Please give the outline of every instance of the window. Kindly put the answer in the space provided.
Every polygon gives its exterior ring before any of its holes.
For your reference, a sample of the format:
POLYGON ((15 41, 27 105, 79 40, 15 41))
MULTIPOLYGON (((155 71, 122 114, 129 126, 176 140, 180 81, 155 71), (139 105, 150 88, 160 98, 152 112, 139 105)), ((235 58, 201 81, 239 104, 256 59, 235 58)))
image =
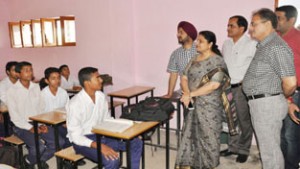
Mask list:
POLYGON ((40 20, 31 20, 32 31, 33 45, 35 47, 42 47, 42 33, 41 24, 40 20))
POLYGON ((18 22, 9 22, 9 28, 11 43, 11 47, 14 48, 19 48, 23 47, 22 43, 21 34, 20 27, 20 23, 18 22))
POLYGON ((11 47, 14 48, 38 47, 42 47, 65 46, 76 46, 75 18, 74 16, 60 16, 62 17, 50 18, 45 18, 21 21, 19 22, 9 22, 9 31, 11 43, 11 47))

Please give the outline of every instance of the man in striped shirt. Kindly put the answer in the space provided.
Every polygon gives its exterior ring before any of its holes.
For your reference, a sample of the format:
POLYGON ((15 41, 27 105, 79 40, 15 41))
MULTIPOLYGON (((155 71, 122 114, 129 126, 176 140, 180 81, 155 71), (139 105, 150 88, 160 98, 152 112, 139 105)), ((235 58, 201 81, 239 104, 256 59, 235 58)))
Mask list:
POLYGON ((168 87, 168 91, 166 95, 163 96, 166 98, 170 98, 174 95, 173 94, 179 74, 181 76, 186 66, 189 62, 191 58, 195 56, 197 54, 196 47, 194 43, 194 41, 197 37, 197 31, 195 27, 190 23, 185 21, 181 21, 178 25, 177 29, 177 33, 178 43, 182 45, 182 46, 178 48, 174 51, 173 52, 170 58, 167 70, 170 73, 168 87))
POLYGON ((263 166, 264 169, 284 169, 284 161, 281 149, 280 148, 280 134, 282 126, 282 120, 286 117, 288 110, 288 106, 286 98, 293 94, 296 88, 296 78, 292 51, 288 45, 278 35, 275 30, 277 27, 278 22, 275 13, 268 9, 261 9, 253 14, 250 29, 250 34, 252 38, 258 41, 257 49, 254 57, 247 71, 243 81, 243 89, 249 101, 250 114, 254 130, 256 134, 263 166))

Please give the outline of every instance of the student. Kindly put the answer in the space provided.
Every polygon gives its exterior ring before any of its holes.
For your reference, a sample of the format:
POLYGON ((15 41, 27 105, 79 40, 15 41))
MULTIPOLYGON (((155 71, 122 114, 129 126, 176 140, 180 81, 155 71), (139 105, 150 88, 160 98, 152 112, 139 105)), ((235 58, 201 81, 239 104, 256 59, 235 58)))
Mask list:
POLYGON ((71 76, 70 75, 70 71, 68 65, 64 65, 66 64, 59 66, 59 70, 62 76, 61 77, 61 87, 64 89, 69 89, 80 90, 81 88, 78 81, 75 77, 71 76))
MULTIPOLYGON (((0 106, 5 106, 7 103, 6 94, 8 89, 16 83, 18 79, 18 73, 16 73, 15 68, 18 62, 13 61, 6 63, 6 69, 5 69, 7 76, 7 77, 2 80, 1 79, 0 86, 0 106)), ((4 137, 5 135, 3 131, 4 131, 3 126, 4 126, 3 124, 4 121, 3 116, 4 115, 0 114, 0 124, 1 122, 0 127, 0 137, 4 137)), ((9 136, 12 132, 12 126, 10 120, 8 121, 9 127, 8 134, 9 136)))
MULTIPOLYGON (((13 128, 15 134, 24 141, 28 150, 28 155, 24 155, 24 162, 25 168, 33 169, 37 161, 36 153, 36 149, 34 137, 34 129, 32 124, 29 119, 29 117, 40 114, 44 111, 44 105, 39 86, 31 81, 33 75, 33 71, 32 64, 24 61, 17 64, 15 69, 18 74, 19 72, 19 79, 12 87, 8 89, 7 94, 7 104, 11 119, 15 126, 13 128)), ((53 128, 41 124, 38 128, 38 132, 40 137, 39 142, 40 147, 39 148, 41 155, 40 157, 42 168, 45 169, 49 168, 46 161, 52 157, 55 151, 54 132, 53 128)), ((63 144, 62 142, 59 143, 63 144)))
MULTIPOLYGON (((103 122, 103 120, 112 118, 108 109, 108 104, 105 98, 105 96, 100 90, 102 86, 102 80, 96 68, 88 67, 80 69, 78 77, 79 77, 80 85, 84 88, 78 94, 74 96, 66 106, 67 114, 67 121, 68 137, 74 148, 76 152, 81 154, 87 158, 91 159, 93 161, 97 162, 96 135, 91 133, 92 127, 103 122)), ((101 139, 102 143, 101 145, 102 151, 102 161, 105 169, 114 169, 119 168, 119 161, 118 150, 126 151, 126 147, 124 142, 114 139, 104 137, 101 139)), ((140 159, 142 151, 142 140, 136 138, 131 141, 131 163, 133 169, 139 169, 140 159)))
POLYGON ((6 70, 7 77, 2 80, 1 79, 0 86, 0 95, 1 105, 2 103, 6 104, 6 94, 7 90, 17 82, 18 78, 18 74, 15 70, 15 66, 16 66, 18 62, 12 61, 6 64, 6 70))
MULTIPOLYGON (((44 80, 47 85, 42 91, 42 97, 44 100, 45 105, 44 112, 50 112, 55 110, 56 109, 60 108, 64 108, 68 101, 69 101, 69 97, 66 91, 60 87, 61 77, 60 72, 58 68, 50 67, 44 71, 44 76, 45 74, 44 80)), ((66 137, 67 132, 66 127, 67 126, 60 126, 59 129, 60 136, 63 137, 60 139, 64 139, 65 145, 63 146, 64 148, 70 146, 72 146, 71 145, 66 137)))

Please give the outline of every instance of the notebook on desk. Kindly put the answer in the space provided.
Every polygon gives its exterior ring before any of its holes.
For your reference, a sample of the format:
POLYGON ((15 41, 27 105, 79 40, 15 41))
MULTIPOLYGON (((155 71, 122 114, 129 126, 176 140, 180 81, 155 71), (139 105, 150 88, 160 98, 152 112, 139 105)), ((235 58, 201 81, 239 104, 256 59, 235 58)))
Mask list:
POLYGON ((133 126, 134 122, 132 120, 122 119, 108 119, 104 120, 101 124, 95 126, 94 128, 97 129, 107 130, 108 131, 121 133, 132 126, 133 126))

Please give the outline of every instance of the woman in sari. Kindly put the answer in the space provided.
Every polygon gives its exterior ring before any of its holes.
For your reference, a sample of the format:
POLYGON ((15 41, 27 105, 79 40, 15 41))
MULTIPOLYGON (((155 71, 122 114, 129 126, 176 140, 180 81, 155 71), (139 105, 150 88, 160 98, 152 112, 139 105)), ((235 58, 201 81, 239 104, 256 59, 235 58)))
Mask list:
POLYGON ((221 86, 225 76, 224 72, 218 71, 212 75, 208 82, 206 83, 201 82, 203 77, 217 68, 227 69, 226 65, 216 44, 216 38, 214 33, 209 31, 201 31, 198 36, 196 46, 198 54, 189 62, 181 79, 181 83, 183 94, 181 100, 187 108, 190 102, 192 102, 195 108, 189 112, 185 119, 184 123, 181 143, 177 155, 175 167, 177 169, 211 169, 216 167, 219 163, 220 141, 220 137, 222 126, 222 122, 223 104, 221 100, 222 88, 221 86))

